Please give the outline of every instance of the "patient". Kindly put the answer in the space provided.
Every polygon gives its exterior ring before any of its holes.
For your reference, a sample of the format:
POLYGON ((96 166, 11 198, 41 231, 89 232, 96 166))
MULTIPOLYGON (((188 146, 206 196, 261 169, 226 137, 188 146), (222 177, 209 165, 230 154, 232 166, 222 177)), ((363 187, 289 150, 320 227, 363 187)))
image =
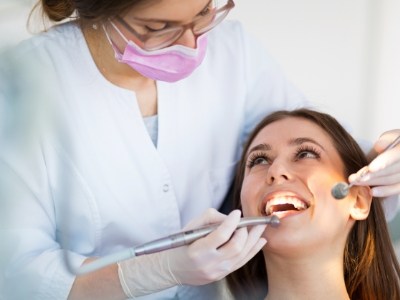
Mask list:
POLYGON ((235 299, 367 299, 375 300, 400 299, 400 289, 399 285, 400 269, 389 235, 381 201, 373 200, 368 187, 354 186, 347 197, 342 200, 335 200, 331 194, 332 185, 340 181, 347 181, 348 176, 368 164, 362 151, 352 137, 329 115, 305 109, 292 111, 280 111, 267 116, 255 129, 244 149, 236 180, 235 200, 236 206, 242 209, 244 216, 262 216, 274 214, 281 218, 281 225, 277 228, 267 227, 264 235, 268 242, 262 251, 245 266, 228 276, 228 285, 231 293, 235 299))

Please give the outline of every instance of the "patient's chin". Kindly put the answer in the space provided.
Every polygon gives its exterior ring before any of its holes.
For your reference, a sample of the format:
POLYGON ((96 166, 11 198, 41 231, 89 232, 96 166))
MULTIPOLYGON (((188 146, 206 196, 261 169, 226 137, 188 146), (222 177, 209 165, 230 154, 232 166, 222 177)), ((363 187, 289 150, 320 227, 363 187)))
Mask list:
MULTIPOLYGON (((268 226, 263 234, 263 237, 266 238, 267 242, 266 246, 264 247, 267 252, 276 253, 280 255, 284 255, 290 257, 294 257, 301 256, 301 254, 308 255, 308 251, 312 251, 313 248, 318 245, 316 236, 311 233, 299 222, 285 222, 285 217, 281 222, 279 227, 275 228, 268 226)), ((286 212, 286 213, 290 214, 290 212, 286 212)))

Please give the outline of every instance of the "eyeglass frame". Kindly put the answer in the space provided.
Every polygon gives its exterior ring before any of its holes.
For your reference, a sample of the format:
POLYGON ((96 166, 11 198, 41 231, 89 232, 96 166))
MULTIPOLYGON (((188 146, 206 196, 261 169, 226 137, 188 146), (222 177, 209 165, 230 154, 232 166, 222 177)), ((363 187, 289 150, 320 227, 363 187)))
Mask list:
MULTIPOLYGON (((201 17, 197 18, 188 24, 171 26, 171 27, 165 30, 164 34, 168 33, 168 31, 173 31, 179 28, 181 30, 179 34, 168 42, 160 43, 160 46, 149 48, 145 46, 146 42, 151 38, 156 36, 156 33, 151 32, 144 34, 140 34, 127 23, 121 16, 117 15, 113 18, 117 21, 122 25, 131 33, 143 43, 143 48, 150 51, 153 50, 158 50, 167 47, 171 45, 176 41, 189 29, 191 29, 194 35, 198 36, 207 32, 211 30, 216 27, 219 23, 223 21, 230 11, 232 9, 236 6, 233 0, 228 0, 228 2, 223 6, 214 11, 214 16, 221 12, 226 11, 225 17, 223 17, 216 23, 214 25, 203 32, 203 31, 197 34, 193 32, 193 29, 201 17)), ((136 20, 137 24, 140 25, 143 23, 147 23, 149 21, 136 20)), ((130 18, 135 19, 134 16, 130 18)), ((209 25, 213 22, 211 21, 208 25, 209 25)), ((204 27, 207 28, 207 26, 204 27)))

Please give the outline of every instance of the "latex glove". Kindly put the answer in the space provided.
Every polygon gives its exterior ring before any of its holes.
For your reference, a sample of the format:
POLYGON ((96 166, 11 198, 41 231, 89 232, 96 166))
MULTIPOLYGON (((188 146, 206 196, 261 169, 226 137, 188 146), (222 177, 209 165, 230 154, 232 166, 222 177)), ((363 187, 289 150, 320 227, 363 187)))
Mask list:
MULTIPOLYGON (((374 153, 370 153, 369 156, 379 154, 368 166, 369 173, 362 177, 360 181, 355 184, 359 185, 367 185, 372 186, 371 192, 373 196, 380 197, 386 197, 400 194, 400 145, 388 150, 383 153, 382 152, 392 141, 400 135, 400 129, 396 129, 394 130, 388 131, 382 134, 379 139, 374 145, 374 153)), ((357 174, 352 174, 349 178, 349 182, 355 181, 357 174)))
POLYGON ((200 239, 188 246, 183 248, 177 249, 176 253, 170 252, 165 253, 171 263, 171 269, 178 281, 183 284, 192 285, 201 285, 222 279, 227 275, 242 266, 259 252, 267 241, 261 237, 267 225, 262 225, 254 226, 249 230, 245 227, 235 230, 240 220, 241 214, 239 210, 232 211, 227 217, 213 209, 211 209, 198 224, 192 223, 187 226, 186 230, 192 228, 222 220, 221 217, 225 218, 224 222, 214 231, 204 238, 200 239))
POLYGON ((128 297, 139 296, 156 292, 179 284, 196 285, 202 285, 221 279, 244 264, 263 248, 266 242, 261 236, 267 225, 260 225, 252 227, 249 231, 245 227, 234 231, 240 220, 241 213, 237 210, 232 212, 227 216, 218 212, 214 209, 209 209, 206 213, 186 226, 183 230, 187 230, 213 223, 222 222, 218 228, 207 236, 196 241, 189 245, 154 254, 141 256, 119 263, 119 278, 125 293, 128 297))

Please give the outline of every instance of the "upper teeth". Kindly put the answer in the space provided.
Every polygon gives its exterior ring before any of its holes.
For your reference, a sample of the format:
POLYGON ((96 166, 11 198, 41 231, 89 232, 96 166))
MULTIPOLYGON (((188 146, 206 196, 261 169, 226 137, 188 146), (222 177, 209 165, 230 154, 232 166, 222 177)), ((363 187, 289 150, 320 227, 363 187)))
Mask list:
POLYGON ((274 198, 270 200, 266 203, 265 211, 267 214, 267 215, 271 213, 271 210, 272 206, 276 205, 289 204, 293 205, 296 209, 301 210, 307 209, 307 204, 304 202, 295 197, 287 196, 283 197, 280 197, 274 198))

